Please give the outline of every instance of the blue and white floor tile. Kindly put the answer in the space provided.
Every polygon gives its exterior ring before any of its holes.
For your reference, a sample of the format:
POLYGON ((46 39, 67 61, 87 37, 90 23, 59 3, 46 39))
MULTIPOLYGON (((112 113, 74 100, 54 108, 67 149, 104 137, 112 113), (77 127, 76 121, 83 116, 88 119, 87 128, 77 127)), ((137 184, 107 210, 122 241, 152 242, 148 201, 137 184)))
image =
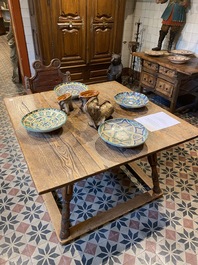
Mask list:
MULTIPOLYGON (((13 84, 11 80, 11 65, 8 59, 9 51, 5 44, 5 36, 0 36, 0 60, 7 63, 10 67, 0 67, 0 205, 0 265, 50 265, 99 265, 103 264, 114 265, 120 264, 129 265, 166 265, 181 264, 198 265, 198 158, 198 139, 180 145, 162 152, 158 154, 158 161, 161 187, 164 193, 163 197, 121 217, 83 236, 67 245, 63 246, 59 243, 42 197, 38 195, 33 183, 23 156, 13 130, 3 102, 4 97, 25 94, 22 86, 13 84)), ((73 224, 90 217, 115 205, 119 202, 124 201, 146 189, 123 167, 119 173, 113 172, 107 172, 79 182, 75 185, 73 198, 71 204, 72 213, 71 220, 73 224)), ((181 117, 198 127, 197 117, 190 113, 181 117)), ((144 171, 150 174, 150 169, 145 158, 138 162, 144 171)))

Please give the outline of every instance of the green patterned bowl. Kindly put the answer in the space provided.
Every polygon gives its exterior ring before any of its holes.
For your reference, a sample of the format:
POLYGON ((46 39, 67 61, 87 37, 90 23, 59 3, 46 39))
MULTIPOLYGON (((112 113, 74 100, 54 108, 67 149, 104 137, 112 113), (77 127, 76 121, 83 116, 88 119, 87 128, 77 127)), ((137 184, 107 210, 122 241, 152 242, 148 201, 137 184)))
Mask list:
POLYGON ((99 126, 98 131, 99 134, 102 139, 109 144, 114 146, 119 147, 129 148, 138 146, 144 143, 146 140, 148 136, 148 132, 146 128, 143 125, 136 121, 123 118, 119 118, 117 119, 111 119, 104 122, 104 123, 99 126))
POLYGON ((62 127, 65 123, 67 119, 67 115, 62 111, 57 109, 49 108, 41 108, 43 109, 38 109, 26 114, 22 119, 21 122, 25 129, 29 131, 36 132, 41 132, 43 133, 53 131, 62 127))

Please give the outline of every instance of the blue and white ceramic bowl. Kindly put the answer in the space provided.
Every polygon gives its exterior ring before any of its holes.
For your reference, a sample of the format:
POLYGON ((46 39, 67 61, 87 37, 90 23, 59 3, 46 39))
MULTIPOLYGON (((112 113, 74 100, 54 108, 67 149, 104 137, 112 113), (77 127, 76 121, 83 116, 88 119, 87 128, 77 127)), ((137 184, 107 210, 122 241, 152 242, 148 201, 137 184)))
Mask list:
POLYGON ((145 106, 149 101, 148 97, 145 95, 141 93, 135 92, 121 92, 114 96, 115 101, 121 106, 127 108, 140 108, 145 106))
POLYGON ((148 136, 148 131, 143 125, 136 121, 123 118, 118 118, 116 119, 111 119, 106 121, 102 124, 99 126, 98 131, 99 134, 102 139, 109 144, 118 147, 129 148, 138 146, 144 143, 146 140, 148 136))
POLYGON ((85 84, 78 82, 69 82, 67 83, 62 83, 56 86, 55 86, 54 90, 57 96, 60 96, 66 93, 71 93, 73 99, 78 97, 80 93, 80 92, 88 90, 88 88, 85 84))

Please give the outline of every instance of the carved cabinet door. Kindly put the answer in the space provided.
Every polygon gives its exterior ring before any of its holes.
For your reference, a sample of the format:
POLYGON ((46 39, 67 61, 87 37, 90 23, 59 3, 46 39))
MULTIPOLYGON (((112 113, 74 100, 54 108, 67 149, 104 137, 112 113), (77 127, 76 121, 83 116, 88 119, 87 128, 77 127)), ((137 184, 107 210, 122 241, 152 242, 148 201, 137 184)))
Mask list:
POLYGON ((86 0, 59 0, 59 7, 57 8, 56 1, 53 1, 52 7, 52 29, 54 40, 54 44, 55 56, 61 60, 63 66, 81 65, 85 65, 87 63, 86 58, 86 0))
POLYGON ((116 9, 117 1, 113 0, 89 0, 88 19, 88 25, 89 29, 88 34, 88 43, 90 52, 89 55, 89 60, 91 64, 102 62, 109 62, 110 59, 113 52, 113 47, 115 31, 116 12, 117 8, 116 9))
POLYGON ((28 0, 29 2, 35 50, 38 59, 42 60, 44 64, 49 64, 52 58, 59 58, 61 61, 61 67, 62 71, 70 70, 73 81, 80 81, 86 83, 90 83, 99 82, 107 80, 107 70, 111 59, 112 53, 121 53, 122 37, 124 19, 125 3, 126 0, 28 0))

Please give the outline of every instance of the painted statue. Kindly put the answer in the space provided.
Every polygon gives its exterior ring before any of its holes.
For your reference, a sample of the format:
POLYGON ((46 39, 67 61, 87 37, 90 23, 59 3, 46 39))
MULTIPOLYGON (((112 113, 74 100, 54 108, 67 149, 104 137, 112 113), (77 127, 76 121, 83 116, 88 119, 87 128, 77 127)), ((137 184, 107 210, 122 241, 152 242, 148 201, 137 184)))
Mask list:
MULTIPOLYGON (((161 29, 159 32, 159 38, 157 47, 156 47, 151 50, 157 51, 161 50, 162 44, 163 41, 169 30, 170 28, 170 37, 168 45, 168 51, 172 50, 171 49, 176 36, 181 30, 184 25, 186 21, 186 14, 187 8, 189 5, 189 1, 191 0, 169 0, 168 4, 161 17, 163 19, 161 29)), ((167 2, 168 0, 156 0, 157 4, 161 3, 162 4, 167 2)))

